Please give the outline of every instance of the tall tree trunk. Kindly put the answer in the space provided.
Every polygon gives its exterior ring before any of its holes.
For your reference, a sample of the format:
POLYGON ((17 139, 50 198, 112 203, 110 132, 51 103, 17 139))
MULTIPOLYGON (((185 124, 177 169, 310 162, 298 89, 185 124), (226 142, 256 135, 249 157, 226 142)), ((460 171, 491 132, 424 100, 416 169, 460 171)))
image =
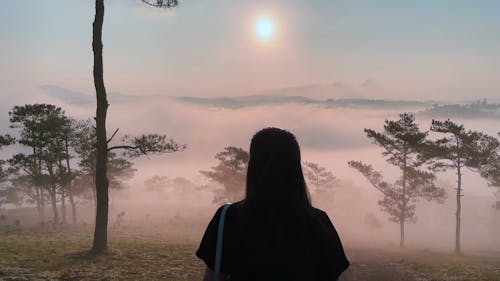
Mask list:
POLYGON ((457 174, 458 178, 457 183, 457 188, 456 201, 457 205, 456 214, 456 222, 455 243, 455 254, 460 255, 461 253, 461 243, 460 238, 461 232, 460 234, 461 226, 461 189, 461 175, 462 177, 461 171, 461 167, 460 160, 457 166, 457 174))
POLYGON ((93 185, 92 191, 93 195, 92 193, 92 201, 94 208, 94 216, 96 213, 97 205, 97 201, 96 186, 95 188, 96 183, 94 179, 93 183, 94 187, 93 185))
MULTIPOLYGON (((43 217, 41 201, 41 193, 39 183, 35 181, 34 187, 35 191, 35 201, 36 201, 38 217, 40 222, 43 222, 44 218, 43 217)), ((36 167, 37 161, 36 147, 32 146, 33 158, 32 165, 32 170, 36 173, 38 172, 37 165, 36 167)))
POLYGON ((67 176, 66 187, 68 194, 72 212, 72 223, 75 224, 77 223, 76 208, 76 204, 74 200, 73 192, 73 177, 70 162, 69 145, 67 136, 65 140, 66 160, 67 176))
POLYGON ((42 186, 38 186, 39 190, 40 197, 39 197, 41 209, 41 216, 43 222, 45 219, 45 201, 44 188, 42 186))
POLYGON ((55 227, 59 222, 59 218, 57 206, 56 195, 56 188, 54 187, 53 186, 49 192, 51 198, 51 202, 53 215, 53 226, 55 227))
MULTIPOLYGON (((406 202, 406 180, 407 160, 407 149, 405 146, 403 153, 403 169, 402 184, 403 202, 406 202)), ((400 248, 404 248, 405 237, 405 233, 404 229, 405 225, 405 217, 406 203, 404 203, 402 207, 402 210, 400 220, 400 248)))
POLYGON ((63 189, 61 192, 61 204, 62 222, 64 224, 66 224, 66 199, 65 201, 66 195, 66 193, 63 189))
POLYGON ((404 228, 405 226, 404 221, 405 223, 404 219, 403 214, 400 219, 400 248, 404 248, 405 233, 405 229, 404 228))
POLYGON ((41 221, 42 223, 44 219, 43 214, 41 202, 41 191, 39 186, 35 186, 35 197, 37 208, 38 215, 40 223, 41 221))
MULTIPOLYGON (((45 199, 44 190, 46 187, 47 186, 42 186, 40 182, 37 182, 40 193, 40 200, 42 221, 45 220, 45 199)), ((42 161, 41 157, 38 156, 38 159, 35 159, 35 163, 36 162, 38 161, 38 165, 36 166, 37 170, 37 175, 42 175, 42 161)), ((36 154, 38 155, 42 154, 41 153, 41 148, 39 148, 40 152, 40 154, 36 154)))
POLYGON ((56 195, 57 191, 57 187, 55 181, 55 177, 52 164, 51 162, 47 162, 47 169, 49 173, 50 180, 50 184, 49 189, 48 189, 51 201, 52 208, 53 214, 53 225, 54 227, 59 224, 59 218, 57 206, 57 199, 56 195))
POLYGON ((94 62, 93 75, 97 101, 96 118, 97 153, 96 170, 96 188, 97 202, 95 228, 92 252, 97 253, 102 253, 106 251, 107 247, 108 206, 108 190, 107 167, 107 156, 106 117, 108 104, 106 96, 106 91, 103 78, 102 39, 102 29, 104 17, 104 0, 95 0, 95 18, 93 24, 93 40, 92 44, 94 57, 94 62))
POLYGON ((76 205, 76 201, 75 203, 74 198, 72 192, 69 192, 69 200, 71 205, 72 213, 72 223, 75 224, 77 223, 76 205))
MULTIPOLYGON (((68 179, 68 175, 66 175, 66 178, 62 181, 60 191, 61 189, 61 207, 62 219, 62 223, 65 224, 67 223, 66 214, 66 199, 68 191, 69 185, 68 179)), ((63 167, 62 160, 60 157, 58 160, 58 167, 59 171, 63 171, 63 167)), ((66 150, 67 152, 67 148, 66 146, 66 150)))

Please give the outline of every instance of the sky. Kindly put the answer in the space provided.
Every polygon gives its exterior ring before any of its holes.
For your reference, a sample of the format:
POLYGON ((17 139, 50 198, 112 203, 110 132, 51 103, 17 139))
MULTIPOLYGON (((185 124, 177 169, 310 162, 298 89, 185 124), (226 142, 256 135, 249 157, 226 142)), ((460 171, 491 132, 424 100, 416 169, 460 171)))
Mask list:
MULTIPOLYGON (((494 0, 470 1, 447 0, 431 1, 333 1, 329 0, 303 1, 296 0, 268 1, 209 1, 205 0, 183 1, 174 10, 154 9, 135 0, 107 0, 103 35, 105 79, 108 91, 132 95, 201 96, 237 96, 264 93, 278 89, 311 85, 321 86, 329 90, 302 94, 323 98, 354 97, 372 98, 446 100, 498 99, 500 82, 500 22, 498 18, 500 2, 494 0), (274 32, 270 39, 264 42, 255 34, 256 19, 265 15, 273 22, 274 32)), ((4 2, 0 14, 0 94, 4 97, 40 94, 40 85, 54 85, 93 95, 92 77, 91 28, 94 12, 93 1, 29 0, 4 2)))

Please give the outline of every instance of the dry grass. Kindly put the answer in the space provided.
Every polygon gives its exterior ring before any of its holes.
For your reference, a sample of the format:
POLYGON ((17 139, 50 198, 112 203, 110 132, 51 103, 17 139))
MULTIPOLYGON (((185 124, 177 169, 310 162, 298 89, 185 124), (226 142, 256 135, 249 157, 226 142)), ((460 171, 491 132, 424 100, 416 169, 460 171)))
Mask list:
POLYGON ((466 281, 470 280, 479 281, 500 281, 500 257, 477 255, 473 253, 465 254, 461 256, 457 256, 453 254, 443 254, 424 251, 426 252, 406 254, 400 259, 400 264, 420 280, 443 280, 466 281))
MULTIPOLYGON (((105 256, 92 256, 87 253, 91 243, 91 230, 87 228, 71 229, 52 231, 48 230, 40 231, 14 230, 0 232, 0 280, 168 280, 200 280, 204 269, 204 264, 194 256, 197 245, 192 239, 175 239, 170 236, 146 235, 139 233, 110 231, 110 250, 105 256)), ((500 258, 498 254, 465 255, 460 257, 448 254, 426 251, 407 251, 403 252, 383 250, 346 249, 352 265, 343 280, 417 281, 459 280, 500 281, 500 258)))
POLYGON ((46 232, 41 233, 3 234, 0 238, 0 280, 168 280, 200 280, 205 265, 194 256, 196 248, 195 244, 173 243, 156 239, 144 239, 144 237, 119 237, 110 243, 110 249, 107 254, 100 256, 89 255, 88 250, 91 244, 89 233, 73 232, 54 233, 46 232))

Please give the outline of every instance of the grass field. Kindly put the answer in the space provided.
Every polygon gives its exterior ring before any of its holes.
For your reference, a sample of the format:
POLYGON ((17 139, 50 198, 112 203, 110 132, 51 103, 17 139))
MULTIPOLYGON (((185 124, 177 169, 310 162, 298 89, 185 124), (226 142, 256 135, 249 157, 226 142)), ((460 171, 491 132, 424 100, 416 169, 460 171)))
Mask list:
MULTIPOLYGON (((90 256, 87 252, 91 244, 91 231, 83 228, 52 231, 43 231, 11 230, 0 233, 0 280, 168 280, 200 280, 204 269, 204 264, 194 256, 197 244, 193 241, 157 236, 147 236, 136 233, 110 233, 110 250, 108 254, 96 257, 90 256)), ((383 281, 402 280, 434 281, 441 280, 463 280, 500 281, 500 256, 487 253, 457 257, 450 254, 425 251, 412 251, 352 249, 347 247, 346 251, 352 264, 342 280, 379 280, 383 281)))
POLYGON ((145 237, 114 237, 115 241, 110 241, 110 250, 107 255, 95 257, 88 254, 88 250, 91 244, 91 236, 87 233, 77 232, 63 233, 57 232, 10 234, 4 234, 0 236, 0 280, 199 280, 204 267, 203 263, 197 260, 194 255, 196 245, 192 243, 171 243, 157 239, 149 239, 145 237))

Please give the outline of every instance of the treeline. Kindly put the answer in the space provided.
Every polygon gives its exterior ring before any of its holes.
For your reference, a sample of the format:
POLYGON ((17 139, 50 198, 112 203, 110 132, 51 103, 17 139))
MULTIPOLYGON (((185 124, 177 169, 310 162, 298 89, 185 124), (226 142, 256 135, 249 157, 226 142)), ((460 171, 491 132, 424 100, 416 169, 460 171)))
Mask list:
POLYGON ((469 104, 442 104, 444 105, 435 104, 430 108, 424 110, 420 113, 433 118, 439 118, 445 116, 451 118, 491 118, 496 119, 500 118, 500 104, 494 103, 490 103, 485 99, 473 102, 469 104))
MULTIPOLYGON (((96 132, 93 119, 80 120, 67 116, 63 109, 54 105, 46 104, 29 104, 21 106, 15 106, 9 113, 10 128, 14 131, 13 134, 0 135, 0 148, 9 145, 18 145, 18 152, 9 158, 0 161, 0 204, 10 203, 19 205, 25 203, 36 205, 40 222, 44 222, 47 218, 45 213, 46 205, 50 205, 52 212, 50 220, 54 226, 68 221, 68 208, 71 208, 71 219, 72 223, 77 223, 77 210, 76 205, 82 200, 89 200, 96 204, 96 191, 95 187, 96 171, 96 132)), ((135 137, 125 135, 118 146, 108 146, 108 181, 111 188, 119 189, 124 187, 124 181, 133 177, 136 170, 130 160, 136 157, 151 153, 176 151, 184 149, 186 145, 179 145, 164 135, 154 134, 145 134, 135 137)), ((107 143, 110 143, 118 132, 117 128, 107 143)))

